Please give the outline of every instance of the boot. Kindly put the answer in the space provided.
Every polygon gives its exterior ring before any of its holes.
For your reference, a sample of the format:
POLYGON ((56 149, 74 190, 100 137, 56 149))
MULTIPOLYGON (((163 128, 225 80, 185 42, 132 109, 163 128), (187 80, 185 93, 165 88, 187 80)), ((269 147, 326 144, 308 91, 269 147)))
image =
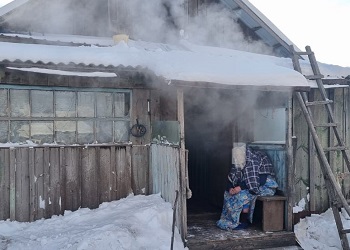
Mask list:
POLYGON ((243 211, 240 215, 240 224, 235 228, 234 229, 234 230, 238 230, 245 229, 249 226, 248 213, 243 213, 243 211))

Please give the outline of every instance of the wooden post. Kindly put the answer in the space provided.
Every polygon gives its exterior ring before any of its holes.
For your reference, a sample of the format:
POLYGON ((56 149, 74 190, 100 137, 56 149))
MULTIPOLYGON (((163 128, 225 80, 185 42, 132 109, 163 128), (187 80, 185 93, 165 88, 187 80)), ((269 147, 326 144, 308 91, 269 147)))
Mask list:
POLYGON ((293 108, 292 99, 292 94, 289 98, 287 110, 287 121, 286 148, 287 157, 286 162, 287 166, 286 167, 288 172, 287 173, 287 204, 286 213, 287 211, 286 229, 289 231, 293 231, 293 216, 294 196, 295 191, 294 188, 295 165, 294 163, 295 161, 293 152, 297 149, 293 147, 293 132, 292 128, 293 120, 293 113, 292 106, 293 108))
MULTIPOLYGON (((312 137, 311 133, 309 133, 309 140, 308 144, 309 152, 309 183, 310 181, 309 188, 309 194, 310 199, 309 204, 309 210, 311 211, 315 211, 316 209, 316 203, 315 199, 316 191, 315 193, 316 179, 316 174, 315 170, 317 159, 317 154, 313 138, 312 137)), ((309 100, 310 102, 314 101, 315 97, 315 90, 313 90, 309 92, 309 100)))
POLYGON ((186 195, 186 162, 185 141, 184 118, 184 97, 183 88, 178 88, 177 91, 177 116, 179 123, 180 129, 179 127, 180 133, 180 206, 179 208, 181 216, 180 221, 181 219, 181 224, 180 233, 184 243, 187 236, 187 218, 186 195))

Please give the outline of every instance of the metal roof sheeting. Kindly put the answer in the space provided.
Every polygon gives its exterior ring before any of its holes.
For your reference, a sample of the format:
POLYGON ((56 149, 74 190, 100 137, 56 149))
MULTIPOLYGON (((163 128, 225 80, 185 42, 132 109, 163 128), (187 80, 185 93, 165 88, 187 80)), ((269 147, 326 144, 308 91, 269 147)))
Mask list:
POLYGON ((152 71, 156 75, 169 80, 174 80, 188 82, 209 82, 223 85, 260 86, 272 86, 289 88, 294 87, 299 87, 308 88, 309 84, 303 76, 291 68, 291 61, 286 59, 221 48, 195 45, 185 41, 178 47, 162 44, 132 41, 127 44, 123 42, 111 47, 95 47, 85 46, 77 47, 13 43, 0 43, 0 61, 6 62, 29 62, 32 64, 37 64, 66 65, 71 64, 79 65, 83 67, 88 66, 98 67, 102 68, 107 67, 118 67, 122 66, 136 68, 138 67, 152 71))

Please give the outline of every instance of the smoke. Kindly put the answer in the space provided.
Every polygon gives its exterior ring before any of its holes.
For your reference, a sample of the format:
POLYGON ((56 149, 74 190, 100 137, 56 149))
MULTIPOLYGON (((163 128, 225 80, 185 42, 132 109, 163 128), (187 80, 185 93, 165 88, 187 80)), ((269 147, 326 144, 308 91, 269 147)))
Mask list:
POLYGON ((21 32, 33 32, 59 34, 88 35, 101 36, 107 35, 106 30, 108 22, 108 9, 107 0, 93 1, 95 0, 52 0, 50 1, 39 0, 35 1, 30 1, 6 16, 7 25, 11 31, 15 30, 21 32))
POLYGON ((131 39, 176 44, 181 38, 197 44, 223 47, 228 48, 264 54, 272 54, 272 50, 260 41, 254 41, 245 36, 239 24, 235 15, 222 5, 216 4, 207 4, 197 9, 189 8, 188 1, 181 0, 59 0, 44 1, 40 0, 29 2, 8 16, 9 23, 17 30, 21 29, 44 33, 57 33, 82 35, 111 36, 120 33, 127 33, 131 39))
POLYGON ((115 32, 128 33, 133 39, 169 43, 177 43, 179 39, 184 38, 196 44, 222 47, 264 54, 272 54, 272 50, 262 42, 251 40, 245 36, 239 24, 235 15, 226 8, 219 4, 203 5, 191 18, 187 13, 188 10, 187 1, 181 0, 129 0, 124 3, 118 5, 114 8, 115 12, 111 13, 112 24, 115 32), (127 31, 124 27, 128 27, 127 31))

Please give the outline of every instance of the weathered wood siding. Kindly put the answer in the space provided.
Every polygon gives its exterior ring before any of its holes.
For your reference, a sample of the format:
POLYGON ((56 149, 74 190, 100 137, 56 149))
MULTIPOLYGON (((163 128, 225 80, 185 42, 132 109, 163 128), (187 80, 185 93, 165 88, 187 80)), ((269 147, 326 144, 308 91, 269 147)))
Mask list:
MULTIPOLYGON (((305 210, 321 212, 326 210, 329 206, 328 195, 320 165, 313 143, 309 135, 307 125, 299 105, 295 99, 293 109, 293 133, 297 138, 297 143, 295 165, 296 169, 295 188, 295 195, 294 199, 296 203, 303 199, 308 201, 305 210)), ((337 122, 340 133, 344 135, 345 144, 349 146, 350 139, 349 136, 349 114, 348 110, 349 106, 349 88, 336 88, 327 90, 329 98, 334 101, 333 105, 334 109, 335 121, 337 122)), ((333 172, 338 179, 346 198, 350 198, 350 185, 348 171, 342 159, 341 153, 337 152, 330 152, 328 156, 333 172)), ((318 127, 317 131, 323 146, 324 147, 337 146, 336 140, 327 128, 322 127, 318 127)), ((314 124, 320 124, 328 122, 328 117, 324 106, 312 107, 314 124)), ((320 100, 320 96, 318 90, 312 90, 309 94, 309 100, 320 100)))
MULTIPOLYGON (((62 148, 56 147, 14 148, 0 148, 0 220, 9 219, 19 221, 32 221, 43 218, 48 218, 54 215, 62 214, 66 210, 76 210, 81 207, 97 208, 101 203, 123 198, 133 192, 133 185, 138 187, 135 193, 141 193, 141 190, 146 190, 148 166, 148 157, 144 158, 143 165, 138 157, 132 157, 132 146, 98 146, 94 147, 66 147, 62 148), (140 178, 140 174, 146 176, 140 178), (132 163, 135 162, 133 170, 132 163), (140 169, 145 169, 141 173, 140 169)), ((141 150, 148 156, 147 148, 145 147, 141 150)), ((138 147, 135 152, 141 152, 138 147)))

